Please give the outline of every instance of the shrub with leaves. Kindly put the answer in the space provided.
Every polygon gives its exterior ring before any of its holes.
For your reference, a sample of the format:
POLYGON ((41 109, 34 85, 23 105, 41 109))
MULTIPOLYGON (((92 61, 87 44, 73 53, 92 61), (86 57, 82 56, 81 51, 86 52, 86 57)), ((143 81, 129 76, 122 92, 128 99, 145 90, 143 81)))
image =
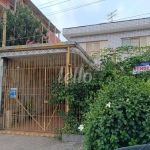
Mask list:
MULTIPOLYGON (((101 79, 99 71, 96 70, 92 68, 88 68, 90 67, 86 65, 84 67, 84 71, 92 74, 92 80, 89 82, 85 82, 83 78, 79 79, 78 76, 79 73, 75 76, 69 79, 68 81, 68 85, 66 86, 65 80, 62 80, 60 84, 60 82, 58 79, 54 79, 53 82, 48 86, 52 89, 50 97, 49 102, 55 105, 59 104, 57 103, 62 103, 64 104, 67 99, 69 103, 69 111, 70 112, 66 113, 60 110, 58 110, 59 114, 62 116, 65 121, 66 127, 67 125, 67 130, 64 131, 67 133, 79 133, 79 128, 78 130, 79 125, 83 122, 85 115, 86 112, 89 111, 89 104, 92 103, 96 91, 100 89, 100 84, 99 80, 101 79)), ((88 81, 88 80, 89 79, 85 80, 88 81)))
POLYGON ((91 104, 90 110, 86 115, 86 120, 84 123, 84 127, 85 139, 84 143, 87 150, 112 150, 121 147, 132 145, 147 143, 150 141, 150 88, 149 84, 142 80, 132 76, 116 76, 114 80, 107 80, 108 84, 103 85, 101 90, 100 90, 95 98, 95 103, 91 104))
MULTIPOLYGON (((120 47, 115 52, 111 49, 105 49, 105 54, 100 56, 100 65, 96 66, 93 68, 88 67, 85 65, 84 67, 86 72, 91 73, 92 77, 92 81, 87 83, 80 79, 79 83, 77 78, 74 83, 74 78, 70 78, 68 86, 63 82, 59 83, 57 79, 50 85, 52 89, 50 98, 50 102, 55 104, 60 103, 64 104, 67 99, 69 103, 69 108, 70 108, 68 113, 61 112, 58 110, 61 115, 65 121, 65 127, 62 131, 66 133, 78 133, 79 131, 78 127, 86 120, 84 127, 88 126, 85 131, 86 137, 86 144, 87 148, 91 149, 99 149, 96 144, 100 136, 94 131, 99 132, 99 126, 104 129, 110 131, 111 125, 109 124, 108 128, 103 127, 104 123, 99 125, 98 119, 94 117, 96 113, 97 114, 105 108, 99 105, 100 101, 109 99, 108 103, 108 107, 112 105, 112 101, 116 100, 120 105, 127 96, 127 102, 130 96, 132 97, 132 101, 134 101, 133 94, 132 92, 128 93, 126 97, 124 94, 125 90, 120 88, 125 80, 122 79, 118 80, 121 76, 125 76, 127 79, 127 81, 131 80, 131 88, 129 84, 125 85, 127 91, 128 90, 133 91, 137 85, 139 87, 138 83, 143 83, 147 85, 150 84, 149 78, 150 72, 147 72, 136 75, 133 75, 132 72, 135 65, 141 62, 149 61, 150 55, 149 51, 150 47, 146 47, 141 49, 136 47, 120 47), (99 94, 97 98, 97 91, 101 89, 102 91, 106 89, 104 87, 109 88, 111 95, 106 95, 100 94, 107 97, 101 99, 99 94), (128 58, 122 58, 123 53, 128 53, 128 58), (96 123, 96 127, 92 129, 94 123, 96 123), (89 115, 93 116, 87 121, 89 115), (113 61, 116 57, 118 61, 113 61), (115 84, 116 86, 115 90, 113 90, 115 84), (114 94, 113 98, 110 96, 114 94), (89 106, 89 105, 91 105, 91 111, 89 106), (136 54, 137 55, 131 55, 136 54)), ((129 143, 125 142, 124 144, 119 144, 117 145, 115 140, 111 140, 111 145, 114 145, 114 147, 130 145, 134 145, 134 144, 138 143, 133 137, 129 143)), ((104 144, 98 144, 104 146, 108 142, 110 145, 110 141, 106 140, 111 138, 106 136, 104 144)), ((111 121, 112 125, 113 131, 116 131, 114 126, 115 122, 111 121)), ((119 131, 123 131, 124 134, 123 126, 121 126, 119 131)), ((138 101, 138 96, 134 98, 138 101)), ((136 129, 140 124, 137 124, 136 129)), ((136 105, 134 102, 132 105, 136 105)), ((130 126, 128 130, 131 130, 130 126)), ((104 149, 107 148, 108 144, 104 149)), ((143 95, 142 99, 143 98, 145 100, 143 95)), ((114 138, 114 135, 111 137, 114 138)), ((110 117, 112 116, 108 114, 110 117)))

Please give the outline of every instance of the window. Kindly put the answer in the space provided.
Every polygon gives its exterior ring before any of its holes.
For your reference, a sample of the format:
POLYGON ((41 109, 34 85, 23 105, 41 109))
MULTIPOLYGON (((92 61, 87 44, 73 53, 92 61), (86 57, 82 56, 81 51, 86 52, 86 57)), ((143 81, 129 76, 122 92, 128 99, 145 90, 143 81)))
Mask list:
POLYGON ((130 46, 131 44, 131 43, 130 39, 123 39, 122 42, 122 46, 130 46))
POLYGON ((93 51, 93 43, 91 42, 89 43, 87 43, 86 46, 86 50, 88 53, 92 51, 93 51))
POLYGON ((108 48, 108 41, 100 41, 100 49, 108 48))
POLYGON ((86 43, 80 43, 80 45, 85 51, 86 49, 86 43))
POLYGON ((89 56, 100 54, 101 54, 101 52, 103 49, 108 47, 108 41, 96 41, 94 42, 80 43, 80 46, 86 51, 89 56))
POLYGON ((134 46, 140 46, 139 41, 139 39, 138 38, 135 38, 131 39, 131 45, 134 46))
POLYGON ((150 46, 150 36, 149 36, 147 37, 146 38, 147 46, 150 46))
POLYGON ((143 46, 147 46, 147 38, 145 37, 141 37, 140 40, 140 46, 142 47, 143 46))
POLYGON ((132 38, 128 38, 122 39, 122 46, 130 46, 131 45, 132 46, 136 46, 140 47, 144 46, 142 47, 147 46, 149 46, 150 44, 150 36, 146 36, 148 37, 144 37, 132 38))

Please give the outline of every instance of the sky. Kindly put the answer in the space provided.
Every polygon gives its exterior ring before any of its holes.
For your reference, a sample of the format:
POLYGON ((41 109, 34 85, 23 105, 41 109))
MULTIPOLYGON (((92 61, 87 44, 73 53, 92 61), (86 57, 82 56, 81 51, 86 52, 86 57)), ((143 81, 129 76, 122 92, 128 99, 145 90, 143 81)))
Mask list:
POLYGON ((137 18, 141 18, 150 17, 150 0, 102 0, 104 1, 98 0, 37 0, 31 0, 43 13, 61 32, 61 38, 62 42, 67 40, 63 37, 62 32, 63 28, 68 28, 73 27, 82 26, 101 23, 108 22, 108 15, 112 12, 116 10, 117 10, 117 14, 113 19, 114 21, 135 19, 137 18), (61 11, 65 9, 69 9, 83 5, 87 5, 85 4, 90 4, 90 5, 76 9, 72 9, 72 10, 55 14, 54 13, 61 11), (146 14, 148 15, 142 15, 140 14, 146 14), (131 17, 135 15, 137 17, 131 17), (141 15, 140 17, 136 15, 141 15))

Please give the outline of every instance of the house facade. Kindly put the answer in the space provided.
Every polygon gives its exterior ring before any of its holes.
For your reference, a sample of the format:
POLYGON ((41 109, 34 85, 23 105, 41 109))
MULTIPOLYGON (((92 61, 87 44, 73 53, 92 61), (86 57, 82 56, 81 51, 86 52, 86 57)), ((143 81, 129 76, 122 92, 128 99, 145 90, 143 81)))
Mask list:
POLYGON ((12 46, 4 47, 0 48, 0 57, 3 58, 3 71, 2 94, 0 123, 3 129, 3 133, 7 133, 8 130, 14 131, 16 133, 17 131, 28 132, 39 132, 45 134, 54 134, 55 129, 63 127, 64 122, 61 116, 59 115, 58 110, 60 110, 67 113, 69 110, 68 102, 60 103, 54 105, 50 97, 51 93, 51 86, 49 86, 58 75, 61 82, 62 81, 69 78, 69 74, 82 67, 85 62, 90 63, 92 66, 93 62, 89 58, 85 51, 78 44, 71 42, 65 42, 67 43, 49 44, 51 43, 30 45, 12 46), (2 118, 4 120, 1 122, 2 118))
POLYGON ((104 23, 92 25, 82 26, 78 27, 66 28, 63 29, 63 34, 67 40, 72 41, 78 42, 87 53, 91 56, 95 53, 107 47, 115 49, 116 48, 122 46, 130 45, 135 46, 139 46, 141 47, 150 45, 150 18, 141 18, 143 19, 138 19, 123 21, 116 22, 104 23))
MULTIPOLYGON (((2 55, 2 51, 4 50, 4 54, 11 47, 0 48, 1 53, 0 56, 0 128, 3 128, 16 130, 20 130, 24 131, 27 130, 34 131, 32 130, 47 132, 53 132, 55 127, 53 122, 60 122, 55 126, 61 126, 63 123, 61 118, 55 113, 55 109, 53 110, 52 106, 48 105, 46 99, 48 100, 48 92, 46 97, 46 93, 44 93, 46 81, 49 77, 48 75, 46 80, 46 74, 47 76, 49 71, 46 71, 46 68, 51 68, 48 60, 51 56, 54 60, 54 54, 57 59, 61 57, 63 59, 66 55, 67 49, 69 45, 64 48, 62 44, 60 47, 62 48, 57 48, 57 44, 61 44, 59 37, 60 32, 52 22, 50 22, 48 18, 29 0, 0 0, 0 15, 2 15, 2 9, 10 9, 13 11, 17 10, 16 2, 20 2, 24 6, 28 6, 33 12, 31 15, 35 16, 36 18, 41 17, 43 18, 41 25, 41 28, 45 28, 48 32, 46 34, 49 38, 48 43, 45 43, 45 39, 43 38, 42 44, 37 44, 18 46, 18 55, 15 51, 14 45, 12 46, 13 50, 7 53, 7 55, 12 54, 14 55, 13 58, 2 55), (13 64, 13 60, 20 58, 20 60, 24 59, 26 63, 21 69, 21 61, 15 74, 20 76, 18 79, 23 77, 19 75, 18 69, 26 72, 22 72, 22 76, 25 73, 32 76, 32 79, 24 80, 21 84, 16 80, 16 76, 11 76, 12 73, 6 75, 7 70, 9 67, 9 61, 11 66, 13 64), (17 99, 13 101, 9 96, 10 92, 10 89, 14 87, 18 89, 17 99), (25 87, 27 84, 30 85, 29 81, 34 79, 37 84, 34 88, 34 94, 30 87, 25 87), (34 115, 27 109, 27 105, 30 105, 31 100, 33 107, 34 111, 34 115), (24 91, 31 91, 29 95, 23 91, 24 96, 20 92, 21 88, 24 91), (9 88, 5 83, 10 80, 11 84, 9 88), (40 79, 40 83, 38 83, 36 78, 38 75, 40 79), (34 67, 26 64, 28 60, 28 64, 36 64, 34 67), (44 44, 48 44, 48 48, 44 47, 44 44), (8 88, 8 92, 4 92, 6 87, 8 88), (8 99, 12 102, 7 105, 8 99), (23 119, 18 119, 23 115, 24 115, 23 119), (62 57, 59 53, 64 52, 62 57), (25 70, 31 71, 29 74, 25 70), (32 72, 33 68, 37 68, 32 72), (30 125, 26 128, 26 124, 30 125), (46 62, 46 57, 48 58, 46 62), (19 128, 17 129, 18 124, 19 128), (52 46, 56 44, 56 46, 52 46), (23 47, 23 51, 21 50, 23 47), (29 121, 27 124, 27 120, 29 121), (25 116, 28 115, 28 117, 25 116), (41 65, 46 65, 44 66, 41 65), (53 111, 53 115, 52 112, 53 111)), ((65 106, 59 106, 63 111, 65 106)), ((49 72, 54 72, 54 70, 50 69, 49 72)))
MULTIPOLYGON (((38 17, 36 18, 40 17, 38 18, 42 17, 43 19, 42 24, 42 28, 48 29, 47 30, 48 32, 46 34, 47 37, 49 37, 48 42, 51 43, 56 43, 60 42, 59 36, 60 34, 60 32, 52 22, 50 22, 48 18, 33 4, 31 0, 1 0, 0 3, 0 13, 1 11, 1 10, 6 9, 11 9, 13 11, 17 10, 17 8, 16 3, 19 2, 24 6, 28 6, 33 12, 33 16, 38 17)), ((46 41, 46 39, 42 39, 44 40, 41 42, 45 43, 46 41)))

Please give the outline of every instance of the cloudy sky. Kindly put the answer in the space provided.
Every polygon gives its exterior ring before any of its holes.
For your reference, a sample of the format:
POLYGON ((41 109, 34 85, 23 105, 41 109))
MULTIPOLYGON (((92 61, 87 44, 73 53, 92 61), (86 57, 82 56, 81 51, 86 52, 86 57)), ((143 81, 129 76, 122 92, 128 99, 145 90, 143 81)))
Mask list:
MULTIPOLYGON (((138 18, 150 17, 150 0, 102 0, 104 1, 98 0, 37 0, 32 0, 33 3, 48 17, 53 24, 57 26, 57 27, 62 33, 62 29, 64 28, 80 26, 95 24, 106 22, 108 22, 108 14, 109 14, 115 10, 117 10, 117 16, 113 18, 115 19, 113 20, 127 20, 131 19, 138 18), (71 9, 70 11, 66 11, 62 12, 63 10, 67 10, 65 9, 71 9), (84 7, 80 7, 87 4, 89 6, 84 7), (76 9, 72 9, 77 7, 81 8, 76 9), (57 12, 61 12, 62 13, 55 13, 57 12), (147 15, 142 15, 142 14, 146 14, 147 15), (137 17, 132 17, 132 16, 136 16, 137 17)), ((61 36, 61 40, 65 40, 66 39, 61 36)))

